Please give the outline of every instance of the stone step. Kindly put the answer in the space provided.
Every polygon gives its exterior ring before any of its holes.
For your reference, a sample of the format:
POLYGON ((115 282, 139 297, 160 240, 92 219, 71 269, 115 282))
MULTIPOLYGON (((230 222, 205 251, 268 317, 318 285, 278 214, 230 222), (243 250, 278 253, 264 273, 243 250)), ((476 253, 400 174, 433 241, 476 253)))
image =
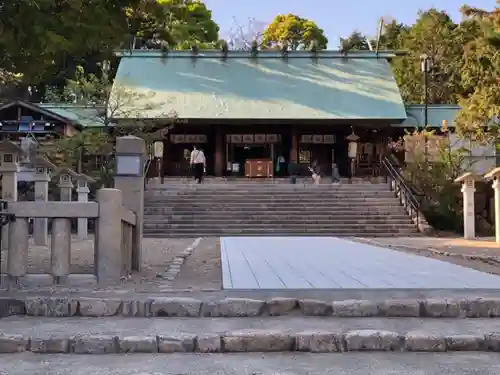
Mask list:
POLYGON ((264 232, 260 231, 239 230, 233 231, 211 231, 179 230, 172 231, 145 231, 143 235, 147 238, 182 238, 205 237, 283 237, 281 236, 290 237, 368 237, 375 238, 379 237, 383 238, 400 237, 408 237, 421 236, 420 232, 412 231, 401 231, 379 232, 381 231, 372 232, 351 231, 345 232, 333 232, 329 230, 309 232, 293 230, 287 231, 284 230, 264 232))
POLYGON ((336 236, 352 236, 369 237, 376 232, 378 237, 392 234, 416 232, 416 227, 409 225, 395 228, 391 227, 383 228, 368 228, 364 226, 357 226, 335 227, 294 225, 287 227, 271 227, 268 225, 261 227, 238 226, 232 227, 223 226, 219 227, 202 227, 194 225, 183 225, 176 228, 155 228, 145 227, 144 233, 157 233, 161 235, 165 235, 175 233, 190 233, 196 236, 202 236, 202 234, 209 233, 215 235, 267 235, 275 236, 286 235, 299 235, 306 234, 336 236))
POLYGON ((255 184, 205 184, 175 185, 147 186, 145 191, 153 191, 158 192, 172 190, 182 191, 193 190, 259 190, 266 191, 281 190, 285 191, 290 190, 358 190, 362 191, 365 190, 369 191, 374 190, 388 190, 390 184, 382 183, 377 184, 323 184, 319 185, 305 184, 274 184, 261 185, 255 184))
POLYGON ((397 223, 375 222, 370 224, 366 223, 345 223, 342 221, 331 222, 333 221, 326 221, 319 224, 301 221, 293 222, 273 222, 268 223, 259 221, 247 222, 234 222, 222 221, 210 222, 208 221, 196 223, 185 222, 180 224, 176 224, 166 221, 153 223, 148 221, 144 223, 144 228, 163 228, 167 229, 186 228, 190 228, 202 230, 206 228, 210 229, 227 228, 239 228, 243 227, 251 229, 269 228, 279 230, 282 228, 290 229, 297 228, 313 229, 319 226, 324 229, 329 229, 334 230, 350 228, 355 229, 357 228, 371 230, 369 229, 387 230, 409 228, 415 228, 415 225, 409 221, 404 223, 397 223))
POLYGON ((381 206, 369 207, 363 209, 354 207, 351 211, 349 206, 343 207, 336 207, 332 208, 327 206, 320 206, 312 211, 310 206, 296 206, 292 207, 284 206, 271 210, 269 206, 263 205, 264 206, 244 207, 233 206, 215 209, 211 208, 198 210, 194 210, 192 206, 188 207, 146 207, 144 211, 146 215, 152 214, 163 215, 209 215, 212 213, 238 215, 271 215, 275 214, 284 215, 291 215, 300 214, 305 215, 309 214, 324 215, 335 215, 350 214, 359 216, 370 215, 390 215, 395 214, 402 215, 406 215, 406 212, 402 206, 386 207, 381 206))
MULTIPOLYGON (((500 351, 500 338, 497 319, 420 319, 417 323, 414 318, 359 318, 351 317, 333 318, 280 316, 264 319, 259 316, 234 319, 215 317, 209 319, 173 317, 160 319, 115 317, 70 317, 59 319, 44 317, 25 318, 12 316, 1 320, 2 339, 0 343, 0 353, 12 353, 24 351, 48 354, 64 353, 97 354, 127 353, 126 358, 138 353, 159 353, 163 354, 196 352, 200 353, 275 352, 310 352, 339 353, 363 351, 410 352, 431 352, 462 351, 473 352, 500 351)), ((44 361, 32 358, 33 363, 44 361)), ((185 357, 186 362, 196 358, 185 357)), ((245 307, 240 307, 240 311, 245 311, 245 307)))
POLYGON ((168 221, 168 222, 197 220, 202 221, 222 220, 227 221, 264 221, 273 222, 277 220, 301 220, 302 222, 319 221, 359 221, 363 222, 370 221, 390 221, 399 222, 409 220, 409 216, 403 214, 397 215, 393 214, 389 215, 373 214, 355 214, 348 212, 340 214, 338 213, 326 215, 319 215, 312 213, 290 213, 286 214, 276 213, 272 213, 256 215, 249 215, 245 213, 235 213, 219 212, 207 213, 178 214, 173 214, 166 216, 162 214, 147 214, 144 219, 148 222, 168 221))
POLYGON ((378 194, 363 194, 357 193, 348 195, 344 194, 340 195, 331 193, 311 194, 279 194, 275 195, 259 194, 239 194, 227 193, 195 194, 181 194, 168 197, 164 196, 158 197, 147 197, 146 201, 153 201, 157 200, 162 201, 169 201, 174 200, 179 201, 196 199, 197 200, 205 200, 216 199, 220 200, 224 199, 229 200, 299 200, 329 199, 331 200, 348 199, 370 199, 374 200, 383 199, 390 199, 394 200, 398 198, 393 193, 385 193, 378 194))
POLYGON ((309 205, 320 204, 334 207, 335 206, 339 206, 346 205, 350 206, 355 205, 377 205, 381 206, 388 205, 399 205, 399 201, 395 198, 379 198, 381 199, 363 198, 335 199, 324 197, 326 198, 319 197, 304 199, 249 199, 241 196, 241 199, 227 200, 222 197, 215 197, 212 199, 199 199, 193 196, 193 199, 178 199, 178 198, 166 200, 149 200, 144 204, 150 207, 168 205, 172 206, 193 205, 236 205, 240 206, 263 205, 267 204, 272 205, 279 205, 283 204, 290 205, 298 204, 303 205, 309 205))
POLYGON ((344 188, 340 189, 336 188, 321 188, 317 187, 307 188, 295 188, 291 187, 283 189, 274 188, 264 189, 219 188, 209 187, 211 188, 169 189, 146 190, 144 195, 158 195, 156 196, 166 195, 174 193, 201 193, 199 194, 215 192, 240 193, 251 193, 274 194, 282 193, 283 194, 296 193, 313 194, 329 192, 334 193, 343 193, 347 194, 352 193, 367 193, 390 192, 389 186, 385 185, 381 187, 365 189, 344 188))
POLYGON ((354 194, 349 196, 340 196, 327 194, 319 195, 272 195, 274 196, 264 195, 254 196, 246 194, 238 195, 228 194, 214 195, 178 195, 170 197, 145 198, 147 202, 183 202, 195 200, 200 201, 244 201, 252 202, 257 201, 293 201, 302 200, 306 201, 323 200, 331 201, 346 200, 351 200, 360 201, 358 200, 373 201, 395 202, 399 200, 395 196, 391 194, 375 196, 358 194, 354 194))
POLYGON ((398 227, 405 225, 414 225, 408 216, 406 219, 379 218, 381 219, 353 218, 318 219, 307 217, 278 217, 263 219, 248 218, 239 220, 233 219, 229 220, 223 217, 199 218, 195 217, 178 219, 170 218, 156 218, 146 217, 144 221, 144 227, 153 227, 155 226, 172 228, 185 225, 195 225, 199 228, 207 226, 230 226, 241 225, 253 227, 256 225, 266 225, 279 227, 287 227, 291 225, 308 225, 306 226, 318 225, 331 227, 340 225, 345 226, 354 226, 363 225, 367 227, 383 225, 398 227))
MULTIPOLYGON (((229 210, 245 212, 254 209, 263 209, 272 212, 284 210, 290 211, 304 209, 313 211, 317 208, 327 209, 331 212, 346 210, 352 207, 362 207, 363 205, 356 203, 342 201, 342 202, 333 203, 317 201, 319 202, 293 202, 288 203, 268 202, 228 202, 224 203, 216 202, 208 203, 196 202, 174 203, 176 202, 162 204, 158 203, 154 205, 148 204, 146 208, 155 208, 168 207, 175 211, 189 209, 194 213, 199 210, 229 210)), ((388 203, 377 205, 372 204, 365 208, 367 212, 369 208, 374 209, 383 209, 391 206, 395 208, 402 207, 393 203, 388 203)))

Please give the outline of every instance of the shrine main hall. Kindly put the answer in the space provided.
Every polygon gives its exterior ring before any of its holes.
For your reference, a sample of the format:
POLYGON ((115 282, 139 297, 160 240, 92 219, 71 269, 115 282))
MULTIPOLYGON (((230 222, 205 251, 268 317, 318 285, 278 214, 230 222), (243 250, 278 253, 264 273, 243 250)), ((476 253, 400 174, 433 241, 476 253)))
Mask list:
MULTIPOLYGON (((111 94, 111 102, 116 102, 117 110, 110 116, 114 122, 151 120, 158 124, 168 123, 173 114, 176 118, 175 124, 163 138, 163 176, 181 176, 189 174, 189 154, 195 144, 204 150, 207 160, 207 174, 217 176, 277 177, 287 175, 286 167, 277 169, 278 162, 285 166, 294 161, 298 166, 299 174, 307 172, 307 166, 314 161, 320 165, 322 172, 329 173, 334 162, 343 176, 349 175, 348 137, 354 135, 358 138, 356 162, 356 175, 376 175, 390 139, 397 139, 404 134, 404 129, 423 125, 423 105, 405 105, 391 70, 390 61, 398 53, 365 51, 349 52, 347 56, 338 51, 300 52, 261 51, 256 54, 240 51, 203 51, 196 53, 189 51, 138 51, 120 53, 120 60, 111 94), (126 103, 117 103, 124 92, 134 93, 137 99, 126 103), (259 173, 250 170, 257 162, 260 166, 259 173)), ((428 106, 429 125, 440 127, 444 119, 451 123, 458 110, 457 106, 428 106)))

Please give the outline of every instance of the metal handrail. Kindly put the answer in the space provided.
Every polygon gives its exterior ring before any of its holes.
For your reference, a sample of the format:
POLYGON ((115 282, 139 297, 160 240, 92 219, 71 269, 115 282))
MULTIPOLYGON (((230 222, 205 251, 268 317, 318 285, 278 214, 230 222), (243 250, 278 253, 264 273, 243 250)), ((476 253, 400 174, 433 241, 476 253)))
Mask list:
POLYGON ((386 182, 390 182, 387 180, 390 179, 393 181, 389 184, 392 191, 394 189, 395 194, 400 200, 402 204, 407 210, 410 216, 416 218, 416 224, 418 229, 419 218, 420 212, 420 203, 406 183, 404 178, 398 170, 396 169, 387 156, 382 159, 382 166, 385 171, 386 182))
POLYGON ((143 177, 144 175, 144 187, 145 189, 148 182, 148 174, 150 167, 152 163, 152 159, 150 158, 148 158, 144 166, 143 177))

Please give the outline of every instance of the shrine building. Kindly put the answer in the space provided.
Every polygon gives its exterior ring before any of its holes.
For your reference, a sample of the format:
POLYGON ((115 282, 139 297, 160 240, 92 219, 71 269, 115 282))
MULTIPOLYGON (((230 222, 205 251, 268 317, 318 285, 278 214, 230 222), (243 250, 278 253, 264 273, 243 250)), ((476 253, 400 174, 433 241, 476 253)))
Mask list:
MULTIPOLYGON (((337 164, 341 175, 348 175, 349 161, 347 136, 354 134, 359 138, 356 173, 360 175, 375 175, 379 173, 380 163, 390 138, 397 139, 404 134, 404 129, 423 125, 423 106, 405 107, 389 64, 390 59, 398 55, 393 52, 352 51, 346 56, 339 51, 303 52, 290 51, 286 54, 262 51, 253 56, 248 52, 232 51, 225 54, 220 51, 168 51, 138 51, 120 53, 121 58, 111 95, 117 109, 111 116, 115 122, 148 119, 160 123, 175 113, 177 120, 174 126, 163 139, 163 174, 167 176, 180 176, 189 174, 189 153, 195 143, 203 149, 207 158, 207 174, 216 176, 235 175, 248 176, 249 163, 258 162, 264 166, 264 175, 287 175, 287 170, 276 171, 274 167, 278 158, 296 162, 300 171, 306 171, 310 162, 317 161, 325 173, 329 173, 333 161, 337 164), (128 103, 117 103, 126 92, 139 94, 140 98, 128 103)), ((445 118, 451 124, 459 107, 453 106, 429 106, 429 120, 438 128, 445 118)))

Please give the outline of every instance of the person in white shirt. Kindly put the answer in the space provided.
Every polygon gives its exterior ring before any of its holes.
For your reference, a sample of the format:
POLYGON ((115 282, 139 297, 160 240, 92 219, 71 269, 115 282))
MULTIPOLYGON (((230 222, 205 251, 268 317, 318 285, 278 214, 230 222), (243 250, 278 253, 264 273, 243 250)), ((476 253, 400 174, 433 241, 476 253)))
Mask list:
POLYGON ((201 185, 206 166, 206 159, 203 151, 194 146, 190 156, 190 163, 194 178, 197 182, 201 185))

